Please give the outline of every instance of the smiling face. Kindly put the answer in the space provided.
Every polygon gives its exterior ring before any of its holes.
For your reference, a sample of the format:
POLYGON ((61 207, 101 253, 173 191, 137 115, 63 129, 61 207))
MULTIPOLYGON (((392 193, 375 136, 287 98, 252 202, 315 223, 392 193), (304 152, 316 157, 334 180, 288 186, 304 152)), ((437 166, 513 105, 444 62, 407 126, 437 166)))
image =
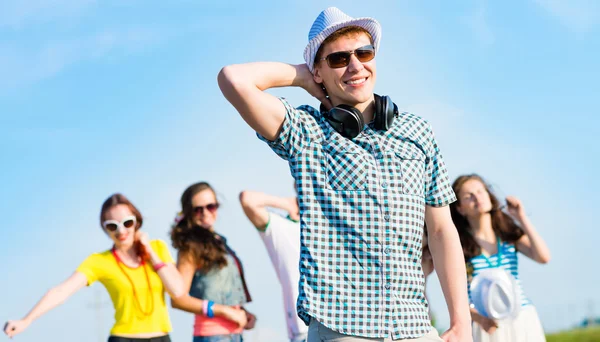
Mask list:
POLYGON ((134 214, 126 204, 118 204, 107 209, 104 214, 104 218, 103 227, 105 231, 112 240, 117 248, 127 248, 133 246, 136 228, 138 225, 134 214))
MULTIPOLYGON (((376 79, 376 63, 374 58, 366 62, 362 62, 357 58, 356 53, 350 55, 350 59, 347 66, 337 68, 333 68, 328 64, 327 60, 321 60, 315 65, 314 74, 314 79, 316 83, 322 83, 325 87, 333 105, 346 104, 363 111, 373 102, 373 92, 376 79)), ((338 37, 334 41, 323 43, 317 58, 324 58, 335 52, 352 51, 372 44, 370 36, 365 32, 359 31, 357 32, 351 32, 338 37)))
POLYGON ((191 199, 193 211, 193 222, 197 225, 209 230, 213 230, 213 227, 217 219, 218 213, 218 203, 213 189, 207 188, 195 194, 191 199))

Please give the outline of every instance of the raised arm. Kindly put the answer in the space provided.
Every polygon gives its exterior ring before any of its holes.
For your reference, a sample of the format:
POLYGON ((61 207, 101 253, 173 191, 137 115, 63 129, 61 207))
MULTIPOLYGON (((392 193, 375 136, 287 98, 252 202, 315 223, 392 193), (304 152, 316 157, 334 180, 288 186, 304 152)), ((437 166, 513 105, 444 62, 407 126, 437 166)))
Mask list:
MULTIPOLYGON (((189 293, 194 275, 196 271, 196 264, 190 254, 186 253, 179 253, 177 264, 177 268, 182 277, 184 294, 181 296, 175 298, 171 298, 171 307, 199 315, 204 315, 203 308, 203 304, 204 300, 190 296, 189 293)), ((213 312, 215 316, 222 317, 237 323, 241 326, 245 326, 247 322, 246 314, 244 310, 216 303, 213 306, 213 312)))
MULTIPOLYGON (((184 295, 185 294, 183 281, 182 277, 177 269, 173 263, 166 263, 163 267, 159 268, 157 272, 163 284, 166 291, 172 298, 176 298, 184 295)), ((155 266, 163 262, 154 250, 150 249, 149 256, 153 266, 155 266)))
POLYGON ((32 322, 44 314, 61 304, 87 284, 87 277, 82 273, 78 272, 74 272, 69 278, 62 283, 50 289, 37 303, 23 319, 14 321, 9 320, 4 327, 4 332, 11 338, 25 330, 32 322))
POLYGON ((446 341, 462 341, 472 341, 471 328, 471 323, 468 299, 466 277, 466 268, 458 234, 452 220, 448 206, 438 207, 426 206, 425 216, 428 235, 428 243, 433 259, 435 269, 438 276, 450 315, 450 329, 443 334, 442 338, 446 341))
POLYGON ((527 216, 521 201, 517 198, 509 195, 506 199, 509 213, 518 221, 525 234, 517 241, 517 249, 523 254, 539 263, 545 264, 549 262, 551 257, 549 249, 541 236, 537 231, 527 216))
MULTIPOLYGON (((169 254, 167 259, 163 263, 163 259, 152 246, 148 234, 140 230, 136 232, 135 239, 141 243, 144 253, 149 260, 159 276, 167 293, 172 297, 178 297, 184 294, 183 281, 173 262, 172 258, 169 254)), ((167 247, 162 241, 158 240, 155 246, 162 251, 163 257, 167 247)))
POLYGON ((287 198, 279 197, 259 192, 245 190, 241 192, 239 196, 239 199, 245 213, 248 218, 257 229, 264 230, 269 221, 269 215, 267 208, 269 207, 281 209, 287 211, 292 219, 297 220, 299 219, 299 210, 296 197, 287 198))
POLYGON ((223 68, 218 75, 218 84, 224 96, 236 109, 247 123, 259 134, 271 141, 275 140, 278 136, 285 118, 286 109, 282 103, 274 96, 265 92, 269 88, 295 86, 303 88, 312 95, 328 106, 329 101, 319 85, 314 82, 313 76, 305 64, 296 65, 274 62, 256 62, 252 63, 230 65, 223 68))

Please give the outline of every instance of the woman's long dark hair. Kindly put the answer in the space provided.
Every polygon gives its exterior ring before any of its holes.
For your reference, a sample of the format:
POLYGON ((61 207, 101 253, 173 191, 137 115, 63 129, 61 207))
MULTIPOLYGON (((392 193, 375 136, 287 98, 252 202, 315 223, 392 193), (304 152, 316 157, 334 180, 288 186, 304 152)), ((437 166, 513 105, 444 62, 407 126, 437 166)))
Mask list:
MULTIPOLYGON (((478 174, 471 174, 469 175, 462 175, 455 180, 452 186, 455 193, 458 197, 460 191, 465 182, 475 179, 482 183, 490 197, 492 208, 491 212, 492 228, 497 236, 503 241, 515 244, 523 235, 524 233, 512 216, 502 211, 499 200, 491 190, 489 185, 478 174)), ((453 221, 458 231, 464 254, 465 260, 468 261, 472 258, 481 254, 481 247, 476 241, 473 235, 467 219, 458 212, 457 208, 460 203, 460 197, 457 201, 450 204, 450 208, 453 221)))
POLYGON ((223 241, 212 231, 197 225, 193 222, 194 212, 192 202, 192 198, 197 194, 203 191, 210 191, 217 196, 214 190, 207 182, 199 182, 188 187, 181 196, 181 205, 183 214, 183 218, 172 228, 171 233, 172 246, 180 253, 189 254, 196 264, 198 269, 206 272, 214 268, 221 268, 228 264, 225 257, 227 250, 223 241))

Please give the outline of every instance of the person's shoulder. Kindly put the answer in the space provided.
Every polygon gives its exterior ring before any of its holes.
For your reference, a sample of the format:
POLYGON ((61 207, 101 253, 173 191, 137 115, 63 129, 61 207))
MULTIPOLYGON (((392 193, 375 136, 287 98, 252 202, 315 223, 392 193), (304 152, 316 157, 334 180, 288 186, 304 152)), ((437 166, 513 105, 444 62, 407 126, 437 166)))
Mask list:
POLYGON ((397 123, 394 124, 394 136, 399 139, 402 140, 408 139, 417 145, 424 151, 431 151, 433 147, 432 144, 434 141, 434 136, 432 127, 428 120, 412 112, 400 112, 397 117, 397 123))
POLYGON ((111 260, 114 257, 112 253, 112 249, 110 249, 100 252, 95 252, 90 254, 85 258, 84 263, 91 264, 99 264, 104 263, 111 260))
POLYGON ((161 244, 166 245, 166 242, 164 240, 160 239, 153 239, 149 242, 152 244, 161 244))
POLYGON ((322 117, 320 110, 310 105, 306 104, 305 104, 295 107, 284 97, 279 97, 280 100, 283 104, 287 111, 292 112, 297 112, 300 114, 305 114, 314 118, 319 119, 322 117))
POLYGON ((316 108, 315 108, 310 105, 305 104, 298 107, 297 106, 297 110, 304 112, 313 117, 316 119, 319 119, 323 117, 321 111, 316 108))
POLYGON ((167 247, 167 245, 165 241, 161 239, 154 239, 150 241, 150 243, 151 247, 156 250, 157 249, 166 249, 167 247))
POLYGON ((108 258, 113 256, 112 248, 99 252, 95 252, 89 255, 89 257, 98 258, 100 259, 104 258, 108 258))
POLYGON ((429 130, 431 126, 429 122, 424 118, 414 113, 410 112, 402 112, 398 114, 397 118, 400 125, 405 125, 414 126, 420 128, 424 128, 428 130, 429 130))

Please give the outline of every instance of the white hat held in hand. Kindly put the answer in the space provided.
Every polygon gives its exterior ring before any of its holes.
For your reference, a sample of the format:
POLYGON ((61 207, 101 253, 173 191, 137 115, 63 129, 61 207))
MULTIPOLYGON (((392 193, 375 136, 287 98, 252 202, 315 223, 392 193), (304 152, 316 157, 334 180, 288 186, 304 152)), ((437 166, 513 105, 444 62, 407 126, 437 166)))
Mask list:
POLYGON ((500 320, 515 317, 521 306, 521 295, 517 281, 512 275, 503 269, 499 268, 492 268, 483 270, 471 280, 471 299, 476 310, 481 314, 489 318, 500 320))

